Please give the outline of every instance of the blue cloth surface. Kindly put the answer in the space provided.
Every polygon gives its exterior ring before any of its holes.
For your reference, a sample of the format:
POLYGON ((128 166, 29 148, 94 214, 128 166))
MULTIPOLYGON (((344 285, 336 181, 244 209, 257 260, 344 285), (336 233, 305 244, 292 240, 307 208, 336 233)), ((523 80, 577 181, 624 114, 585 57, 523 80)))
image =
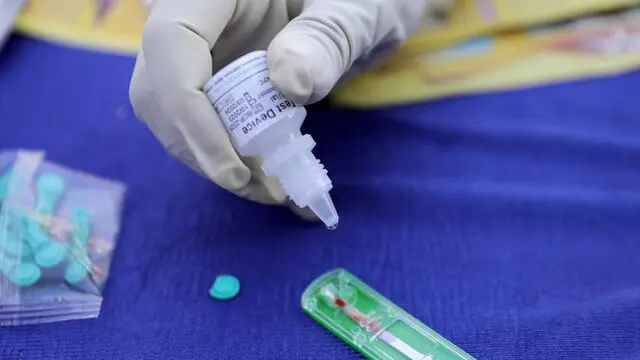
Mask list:
POLYGON ((335 185, 333 196, 341 216, 340 228, 333 232, 301 222, 284 209, 253 204, 230 195, 168 157, 144 125, 136 121, 128 102, 128 83, 134 59, 68 49, 19 37, 12 39, 0 57, 0 148, 43 148, 51 161, 124 182, 129 186, 123 217, 123 228, 105 292, 105 302, 100 319, 0 329, 0 359, 360 359, 358 354, 301 312, 300 293, 311 280, 334 267, 344 267, 478 359, 640 359, 640 72, 611 78, 489 95, 473 96, 370 112, 331 110, 325 105, 312 106, 305 128, 318 142, 316 154, 325 164, 335 185), (242 281, 242 294, 231 302, 215 302, 206 293, 216 274, 232 273, 242 281))

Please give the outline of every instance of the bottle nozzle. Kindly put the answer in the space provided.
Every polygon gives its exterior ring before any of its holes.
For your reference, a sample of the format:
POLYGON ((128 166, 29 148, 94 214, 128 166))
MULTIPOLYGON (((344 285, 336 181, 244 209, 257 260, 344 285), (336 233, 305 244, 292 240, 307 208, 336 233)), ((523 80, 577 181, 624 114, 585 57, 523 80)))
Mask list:
POLYGON ((312 201, 308 206, 313 212, 325 225, 328 229, 333 230, 337 228, 339 220, 339 217, 336 210, 332 200, 328 193, 324 193, 319 197, 312 201))

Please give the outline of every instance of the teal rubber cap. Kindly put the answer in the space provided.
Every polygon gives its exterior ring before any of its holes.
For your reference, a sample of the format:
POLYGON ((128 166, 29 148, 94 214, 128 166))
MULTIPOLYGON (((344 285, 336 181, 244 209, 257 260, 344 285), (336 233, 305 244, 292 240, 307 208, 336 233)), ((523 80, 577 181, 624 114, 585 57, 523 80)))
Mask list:
POLYGON ((15 268, 18 264, 19 263, 15 258, 8 256, 4 255, 6 256, 0 256, 0 271, 1 271, 6 275, 8 275, 12 273, 15 268))
POLYGON ((36 212, 43 214, 52 214, 57 204, 64 193, 66 186, 64 179, 58 175, 53 173, 44 173, 38 179, 36 185, 37 197, 36 212))
POLYGON ((10 225, 13 227, 22 229, 24 226, 24 221, 25 217, 19 210, 11 208, 3 208, 0 214, 4 219, 5 223, 10 225))
POLYGON ((66 268, 65 273, 65 280, 69 283, 74 284, 79 282, 85 279, 89 273, 88 269, 84 265, 77 261, 74 261, 66 268))
POLYGON ((32 285, 36 283, 41 277, 41 271, 39 267, 35 264, 31 262, 21 262, 14 270, 10 277, 13 282, 17 285, 21 287, 27 287, 32 285))
POLYGON ((24 225, 23 229, 23 234, 24 240, 26 240, 31 248, 36 252, 53 242, 45 230, 41 228, 40 224, 33 219, 24 216, 22 224, 24 225))
POLYGON ((89 214, 87 210, 83 208, 73 208, 71 220, 72 219, 74 239, 75 245, 85 247, 83 246, 87 244, 90 233, 90 219, 89 214))
POLYGON ((221 275, 217 276, 212 286, 209 291, 210 296, 215 299, 220 300, 228 300, 233 298, 237 296, 240 290, 240 284, 239 280, 235 277, 231 275, 221 275))
POLYGON ((13 256, 20 257, 30 257, 32 254, 30 247, 25 243, 18 240, 7 239, 4 244, 4 250, 13 256))
POLYGON ((50 268, 58 265, 65 259, 66 255, 66 248, 63 244, 56 242, 52 242, 47 244, 38 250, 34 256, 36 263, 42 267, 46 268, 50 268))
POLYGON ((6 196, 9 189, 10 180, 12 173, 13 169, 12 168, 8 170, 0 177, 0 201, 2 201, 5 197, 6 196))
POLYGON ((15 257, 31 257, 32 253, 31 249, 26 242, 21 241, 17 233, 13 230, 9 229, 5 229, 5 233, 2 234, 0 229, 0 246, 4 246, 4 250, 9 254, 15 257), (3 234, 5 237, 3 245, 2 240, 3 234))

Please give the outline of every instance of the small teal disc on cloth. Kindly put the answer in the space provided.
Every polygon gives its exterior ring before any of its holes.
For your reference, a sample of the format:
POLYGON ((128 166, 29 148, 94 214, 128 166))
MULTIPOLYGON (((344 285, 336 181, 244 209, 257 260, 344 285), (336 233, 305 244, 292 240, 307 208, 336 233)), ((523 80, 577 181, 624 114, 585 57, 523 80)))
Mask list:
POLYGON ((52 241, 37 251, 34 257, 37 264, 45 268, 50 268, 56 266, 62 262, 66 256, 66 249, 64 245, 60 243, 52 241))
POLYGON ((27 287, 32 285, 38 281, 41 277, 41 271, 39 267, 35 264, 31 262, 22 262, 14 269, 12 274, 11 279, 15 284, 21 287, 27 287))
POLYGON ((220 300, 228 300, 234 298, 239 293, 240 289, 240 284, 239 280, 235 277, 231 275, 221 275, 217 276, 212 286, 209 291, 210 296, 215 299, 220 300))

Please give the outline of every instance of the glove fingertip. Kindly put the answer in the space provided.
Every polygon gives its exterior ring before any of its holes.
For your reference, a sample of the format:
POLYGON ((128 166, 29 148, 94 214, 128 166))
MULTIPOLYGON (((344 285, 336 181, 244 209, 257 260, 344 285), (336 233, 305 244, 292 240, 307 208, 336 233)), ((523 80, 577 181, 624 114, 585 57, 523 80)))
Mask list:
POLYGON ((298 104, 306 104, 314 91, 314 85, 310 72, 305 63, 300 61, 300 55, 292 52, 291 49, 281 46, 279 42, 274 40, 268 48, 268 55, 269 73, 272 84, 276 89, 288 98, 298 104))
POLYGON ((267 205, 282 205, 286 195, 282 195, 276 191, 275 192, 271 189, 265 184, 253 178, 246 186, 238 190, 233 192, 237 195, 248 200, 267 205))
POLYGON ((239 164, 231 164, 212 171, 203 170, 205 173, 210 174, 210 178, 218 185, 232 192, 237 192, 246 187, 250 183, 252 175, 250 169, 241 163, 239 164))
POLYGON ((273 86, 284 95, 296 103, 304 105, 318 101, 325 97, 330 91, 337 80, 337 76, 331 73, 331 59, 327 59, 322 52, 322 46, 314 42, 312 38, 300 35, 290 34, 285 30, 275 37, 267 51, 270 76, 273 86))

